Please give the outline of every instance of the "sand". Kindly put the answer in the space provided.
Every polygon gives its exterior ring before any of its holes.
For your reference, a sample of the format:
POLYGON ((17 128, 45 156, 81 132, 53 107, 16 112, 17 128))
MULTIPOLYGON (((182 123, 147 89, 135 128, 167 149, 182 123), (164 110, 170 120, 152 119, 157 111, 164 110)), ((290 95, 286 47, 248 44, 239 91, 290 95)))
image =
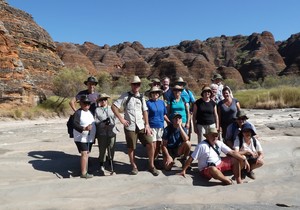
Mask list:
MULTIPOLYGON (((195 162, 192 169, 185 178, 177 175, 181 168, 178 161, 172 171, 160 171, 160 175, 155 177, 147 171, 147 161, 145 148, 139 144, 136 154, 139 172, 136 176, 129 175, 130 169, 123 132, 118 133, 115 160, 115 175, 110 175, 108 170, 105 176, 99 176, 97 159, 98 155, 97 145, 94 146, 90 155, 90 169, 95 177, 87 180, 79 178, 79 155, 73 140, 68 137, 66 126, 67 119, 63 118, 30 120, 17 121, 5 119, 0 120, 0 209, 142 209, 283 209, 279 206, 289 206, 289 209, 300 209, 300 109, 279 109, 275 110, 245 110, 250 120, 256 127, 265 155, 265 165, 255 171, 257 179, 253 180, 246 178, 247 183, 239 185, 223 186, 218 180, 205 181, 198 175, 195 162)), ((192 135, 193 149, 196 144, 196 136, 192 135)))

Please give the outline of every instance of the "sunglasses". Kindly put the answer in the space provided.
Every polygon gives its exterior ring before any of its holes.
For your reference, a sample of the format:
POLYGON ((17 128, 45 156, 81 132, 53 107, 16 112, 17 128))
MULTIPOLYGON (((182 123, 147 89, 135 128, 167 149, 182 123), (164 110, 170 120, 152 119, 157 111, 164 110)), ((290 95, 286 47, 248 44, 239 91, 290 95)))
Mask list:
POLYGON ((100 99, 99 101, 101 102, 109 100, 107 99, 106 97, 105 99, 100 99))
POLYGON ((132 83, 132 85, 136 86, 140 86, 142 84, 140 83, 132 83))

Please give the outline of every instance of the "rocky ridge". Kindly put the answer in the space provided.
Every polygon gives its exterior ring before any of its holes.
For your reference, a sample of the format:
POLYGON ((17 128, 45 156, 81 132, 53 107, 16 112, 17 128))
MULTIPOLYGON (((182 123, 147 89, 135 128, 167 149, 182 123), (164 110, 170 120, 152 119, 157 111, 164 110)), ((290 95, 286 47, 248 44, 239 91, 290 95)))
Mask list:
POLYGON ((205 41, 195 40, 182 41, 177 45, 158 48, 145 48, 139 41, 122 43, 112 46, 107 45, 98 46, 90 42, 79 44, 54 42, 49 34, 35 22, 30 14, 10 6, 4 0, 0 0, 0 107, 2 103, 23 104, 35 104, 51 95, 52 84, 51 79, 57 72, 65 67, 81 67, 87 69, 88 74, 95 75, 104 71, 110 73, 113 79, 117 80, 121 76, 129 76, 135 74, 147 78, 168 76, 172 79, 181 76, 187 81, 191 89, 197 89, 204 83, 210 82, 213 73, 218 72, 226 79, 232 79, 242 82, 256 81, 271 75, 285 75, 292 74, 300 76, 300 33, 292 35, 287 41, 275 42, 272 33, 265 31, 261 33, 254 33, 249 36, 224 36, 209 38, 205 41))

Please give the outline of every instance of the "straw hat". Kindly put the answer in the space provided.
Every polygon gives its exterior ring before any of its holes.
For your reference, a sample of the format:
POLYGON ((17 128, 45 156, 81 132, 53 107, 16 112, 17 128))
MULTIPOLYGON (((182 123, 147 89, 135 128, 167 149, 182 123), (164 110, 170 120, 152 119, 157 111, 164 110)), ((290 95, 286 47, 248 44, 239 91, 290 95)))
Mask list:
POLYGON ((217 134, 218 136, 218 132, 216 128, 209 128, 207 133, 203 134, 207 139, 207 136, 210 134, 217 134))
POLYGON ((159 95, 161 95, 163 91, 158 87, 155 86, 153 87, 149 90, 149 95, 154 92, 159 92, 159 95))
POLYGON ((134 76, 130 82, 131 84, 136 83, 141 83, 141 81, 139 77, 138 76, 134 76))
POLYGON ((209 86, 205 86, 202 88, 201 95, 203 97, 204 92, 209 91, 212 95, 212 91, 210 87, 209 86))
POLYGON ((102 95, 101 93, 97 99, 97 101, 99 101, 103 99, 107 99, 111 97, 105 93, 102 93, 102 95))

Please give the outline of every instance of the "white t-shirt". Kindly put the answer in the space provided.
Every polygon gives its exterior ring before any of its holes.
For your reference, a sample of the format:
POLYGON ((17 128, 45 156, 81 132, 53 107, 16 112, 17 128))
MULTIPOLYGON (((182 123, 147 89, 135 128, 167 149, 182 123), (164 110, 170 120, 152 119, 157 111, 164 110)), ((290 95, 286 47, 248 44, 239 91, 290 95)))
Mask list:
POLYGON ((251 140, 250 144, 248 144, 244 141, 244 137, 242 140, 243 140, 242 146, 243 147, 239 148, 240 142, 238 135, 234 142, 233 148, 238 151, 247 151, 258 152, 262 152, 263 150, 261 145, 260 143, 256 138, 256 148, 254 147, 253 138, 251 138, 251 140))
MULTIPOLYGON (((212 147, 210 147, 208 143, 205 141, 201 141, 197 146, 191 156, 194 160, 198 160, 198 167, 199 171, 202 171, 206 166, 207 168, 208 163, 214 163, 215 165, 219 165, 221 162, 221 158, 212 147)), ((216 144, 218 147, 219 155, 222 151, 225 155, 226 154, 231 151, 233 151, 230 148, 221 141, 217 140, 216 144)))
POLYGON ((89 110, 87 111, 85 111, 81 110, 80 121, 80 125, 83 127, 85 127, 91 124, 92 126, 92 130, 90 131, 84 131, 81 133, 74 129, 73 130, 74 137, 74 141, 79 142, 85 143, 90 142, 90 143, 94 141, 96 132, 95 120, 92 114, 89 110))

